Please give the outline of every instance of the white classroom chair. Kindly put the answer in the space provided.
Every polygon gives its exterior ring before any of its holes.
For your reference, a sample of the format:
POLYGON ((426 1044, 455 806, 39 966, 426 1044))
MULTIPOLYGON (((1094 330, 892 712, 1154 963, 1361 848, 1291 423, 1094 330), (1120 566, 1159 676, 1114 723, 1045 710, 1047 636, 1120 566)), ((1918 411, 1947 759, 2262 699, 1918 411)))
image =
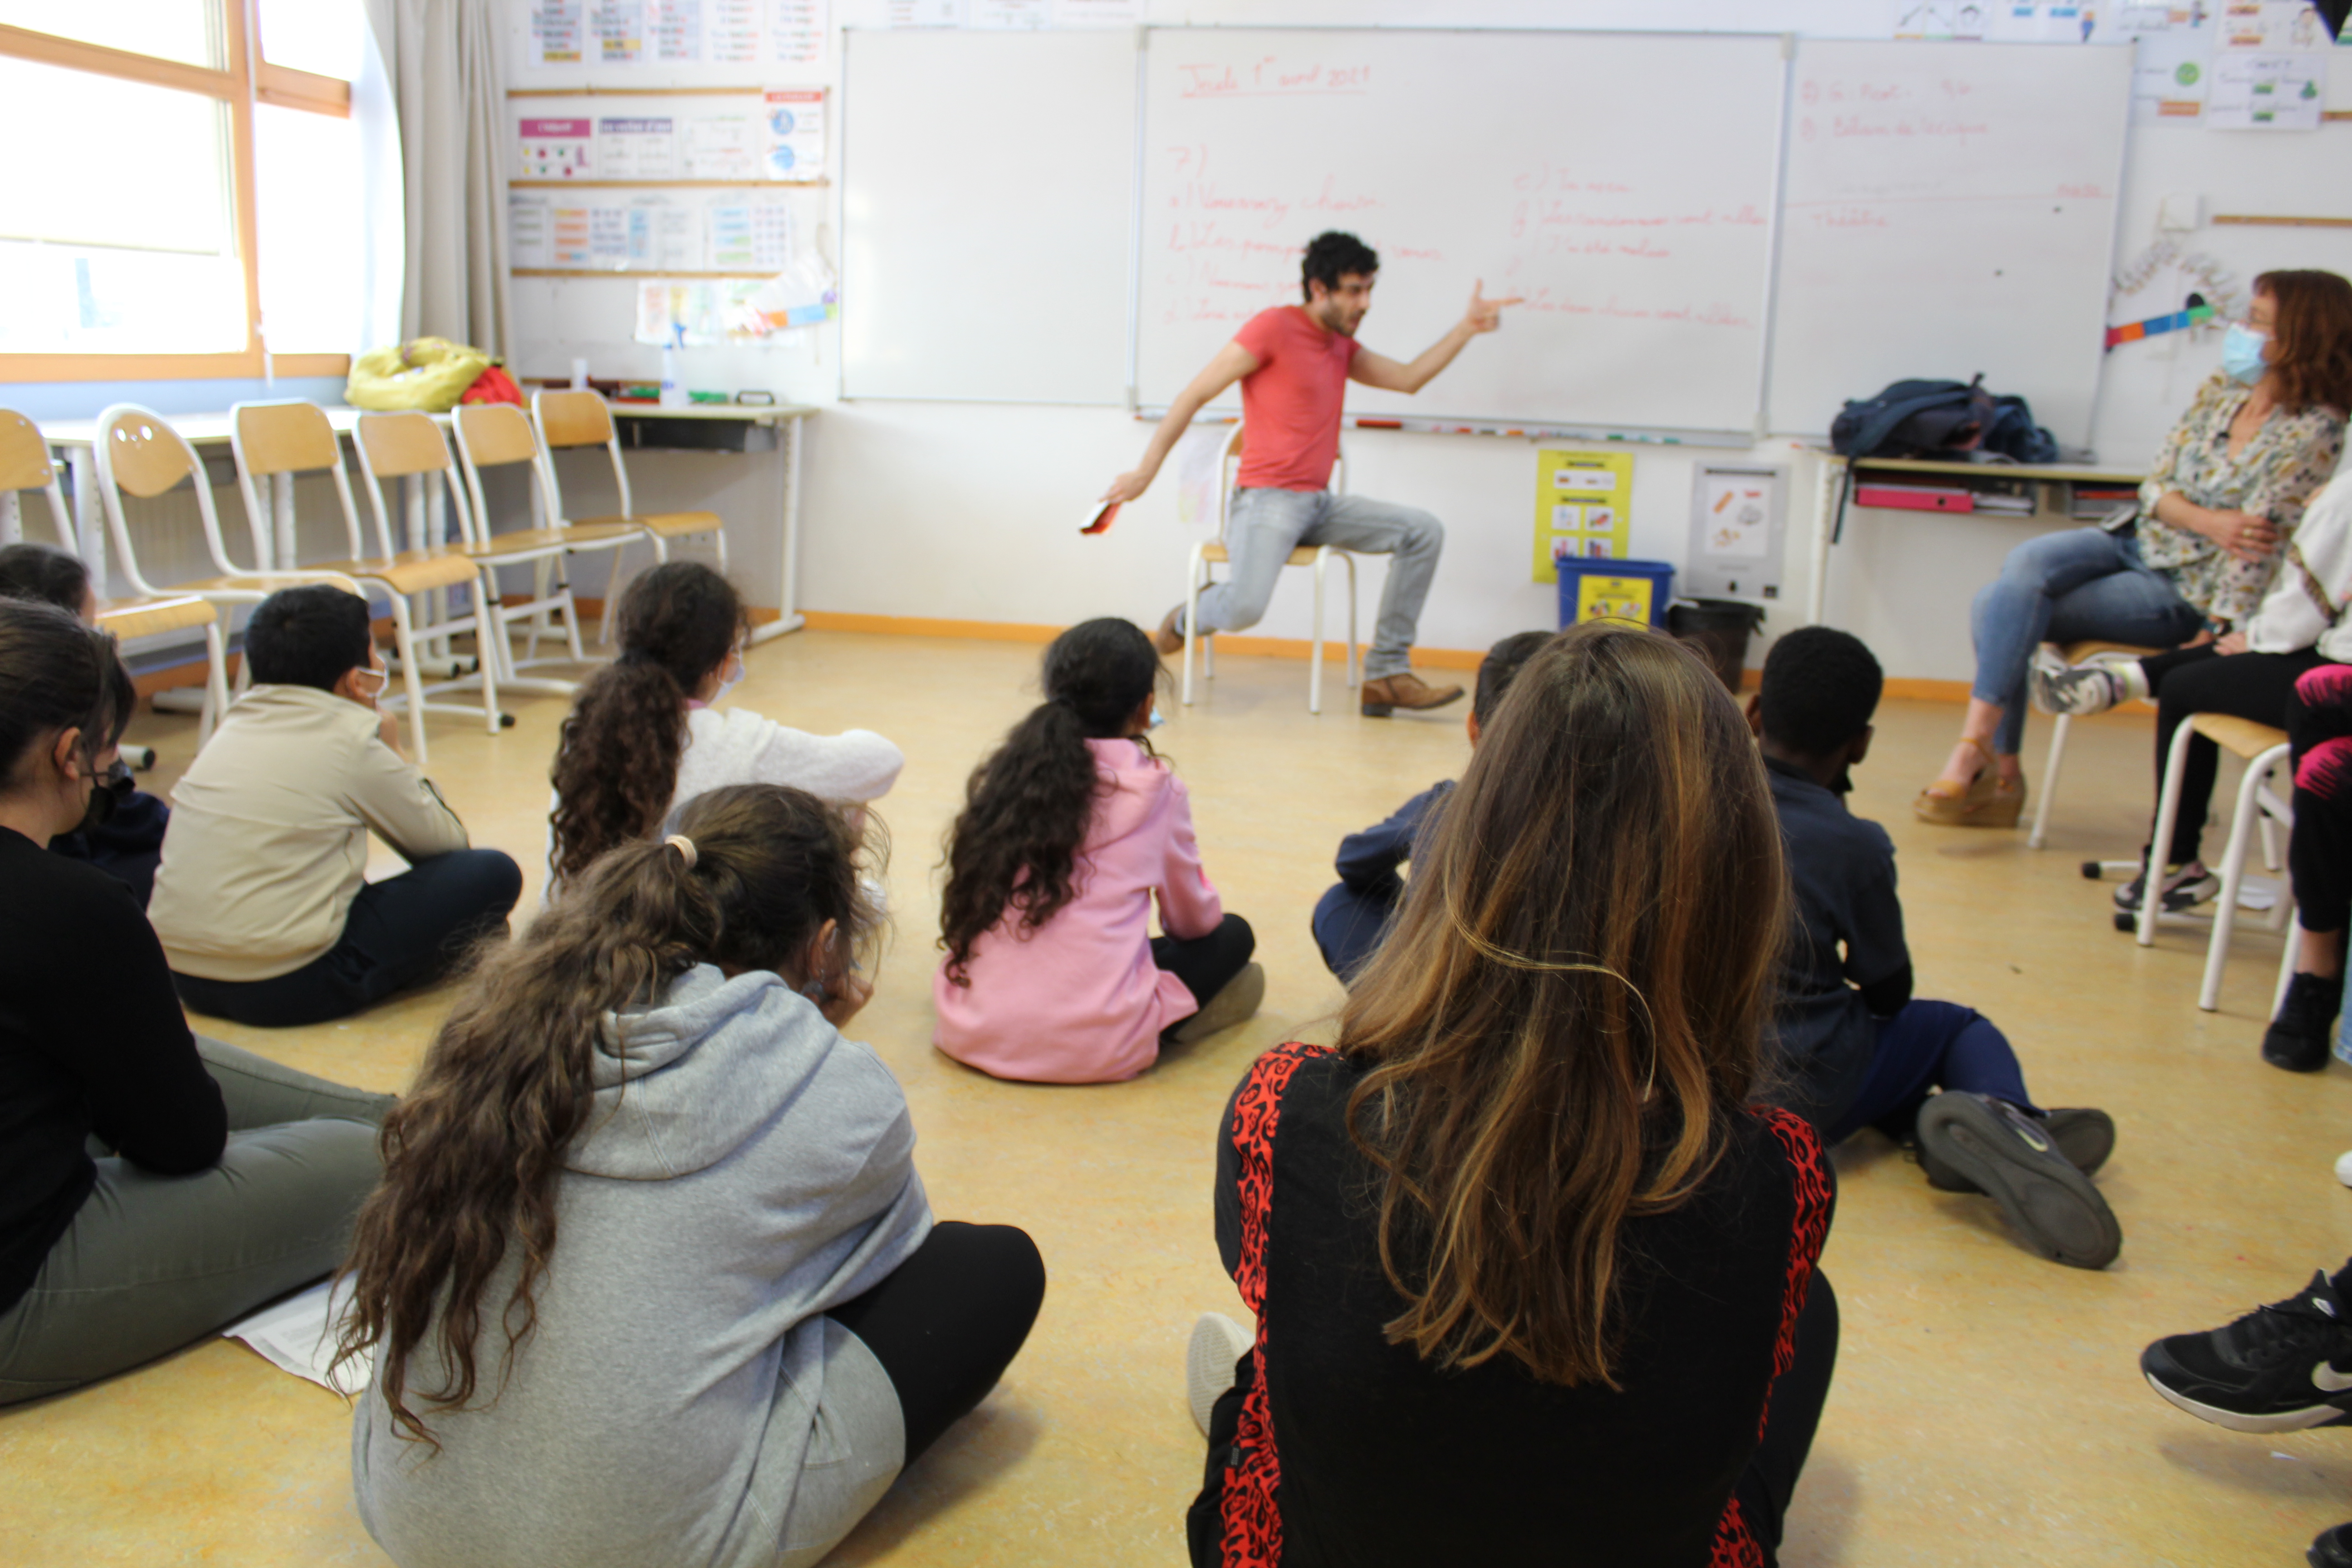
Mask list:
MULTIPOLYGON (((2221 976, 2234 925, 2248 852, 2258 825, 2263 825, 2266 862, 2275 870, 2278 851, 2267 824, 2292 831, 2292 803, 2270 789, 2269 775, 2290 760, 2291 751, 2285 731, 2229 715, 2200 712, 2184 721, 2175 731, 2161 790, 2137 929, 2138 944, 2151 946, 2159 923, 2205 924, 2203 918, 2163 913, 2160 898, 2149 896, 2161 881, 2161 864, 2179 816, 2180 789, 2191 738, 2200 734, 2245 761, 2221 870, 2221 886, 2215 901, 2199 1006, 2207 1012, 2217 1010, 2221 976)), ((2284 891, 2271 913, 2270 929, 2287 931, 2290 951, 2282 973, 2291 971, 2294 922, 2292 896, 2284 891)))
MULTIPOLYGON (((624 524, 638 530, 652 543, 658 562, 668 560, 668 541, 706 536, 713 541, 719 571, 724 575, 729 566, 723 521, 715 512, 701 510, 638 514, 611 409, 600 394, 587 390, 541 389, 532 394, 531 413, 547 456, 547 481, 551 517, 572 525, 624 524), (573 520, 563 502, 554 459, 555 453, 590 447, 603 447, 609 461, 621 510, 616 514, 573 520)), ((609 585, 600 639, 609 641, 615 598, 609 585)))
MULTIPOLYGON (((608 608, 618 586, 618 555, 630 543, 648 537, 635 525, 612 521, 565 524, 553 493, 552 469, 529 416, 512 403, 461 404, 455 411, 457 447, 479 541, 513 552, 530 552, 535 587, 526 601, 499 609, 502 679, 521 688, 520 669, 546 664, 590 662, 579 635, 577 610, 567 571, 571 558, 586 553, 610 554, 605 591, 608 608), (523 463, 530 476, 530 528, 493 535, 481 475, 486 469, 523 463), (568 655, 542 659, 536 650, 551 615, 561 616, 568 655), (506 627, 518 620, 529 621, 528 654, 517 659, 506 641, 506 627)), ((577 689, 574 681, 534 680, 530 688, 568 694, 577 689)))
MULTIPOLYGON (((1188 564, 1185 601, 1181 690, 1182 705, 1192 705, 1193 652, 1196 639, 1202 647, 1203 679, 1213 679, 1213 633, 1195 635, 1199 595, 1211 582, 1210 567, 1216 563, 1231 563, 1226 542, 1234 481, 1244 447, 1244 426, 1237 422, 1224 439, 1218 458, 1216 490, 1217 540, 1194 543, 1188 564)), ((1290 552, 1285 565, 1312 567, 1315 573, 1308 701, 1311 713, 1320 713, 1327 577, 1334 559, 1346 566, 1348 624, 1345 663, 1346 683, 1351 689, 1360 685, 1361 665, 1358 637, 1356 563, 1352 554, 1335 546, 1300 546, 1290 552)), ((1344 455, 1336 456, 1328 489, 1334 494, 1344 493, 1344 455)))
MULTIPOLYGON (((202 459, 163 416, 138 405, 119 404, 104 408, 98 419, 93 455, 99 494, 121 572, 139 596, 151 599, 187 594, 204 600, 215 612, 214 638, 226 638, 225 617, 237 606, 256 605, 280 588, 324 582, 365 597, 356 581, 332 569, 269 571, 240 568, 230 559, 222 536, 209 478, 202 459), (190 482, 214 575, 156 585, 142 574, 128 521, 124 496, 152 500, 184 483, 190 482)), ((208 741, 230 698, 217 662, 213 668, 199 724, 199 747, 208 741)), ((250 517, 256 562, 270 560, 267 531, 257 516, 250 517)), ((241 659, 235 682, 241 689, 249 682, 249 672, 241 659)))
POLYGON ((442 549, 398 552, 380 504, 375 514, 377 552, 368 554, 343 462, 341 441, 323 410, 304 399, 237 403, 230 407, 231 440, 242 497, 257 531, 268 528, 267 480, 322 472, 331 478, 341 510, 348 557, 318 565, 383 590, 389 600, 404 691, 385 705, 407 710, 414 762, 421 767, 429 763, 425 718, 427 711, 480 717, 493 735, 500 727, 495 699, 495 673, 488 668, 426 685, 422 680, 420 640, 444 644, 456 634, 479 632, 476 614, 428 617, 420 632, 417 610, 436 589, 478 584, 479 568, 467 553, 442 549), (428 697, 460 689, 482 689, 485 701, 478 706, 428 701, 428 697))
MULTIPOLYGON (((124 640, 183 630, 202 629, 205 636, 206 692, 225 697, 226 687, 225 647, 216 609, 203 598, 187 594, 108 599, 104 583, 91 584, 98 599, 95 624, 124 640)), ((20 516, 20 491, 39 490, 44 494, 61 548, 79 555, 76 535, 47 442, 32 421, 16 411, 0 409, 0 494, 8 503, 13 517, 20 516)), ((12 543, 18 530, 0 530, 12 543)))

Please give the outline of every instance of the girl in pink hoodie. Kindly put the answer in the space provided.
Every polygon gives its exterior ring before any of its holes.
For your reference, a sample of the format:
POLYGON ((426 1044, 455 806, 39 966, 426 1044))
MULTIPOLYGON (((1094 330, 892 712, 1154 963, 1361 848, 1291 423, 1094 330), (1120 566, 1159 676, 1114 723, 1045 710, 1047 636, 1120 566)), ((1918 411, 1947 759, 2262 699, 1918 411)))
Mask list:
POLYGON ((1154 691, 1165 673, 1147 635, 1127 620, 1102 618, 1066 630, 1045 651, 1043 702, 971 776, 965 806, 949 834, 941 945, 947 952, 934 980, 938 1048, 995 1077, 1053 1083, 1129 1079, 1152 1065, 1162 1044, 1188 1043, 1253 1016, 1265 983, 1247 922, 1225 912, 1200 862, 1185 787, 1143 738, 1154 721, 1154 691), (1163 936, 1149 933, 1155 894, 1163 936))

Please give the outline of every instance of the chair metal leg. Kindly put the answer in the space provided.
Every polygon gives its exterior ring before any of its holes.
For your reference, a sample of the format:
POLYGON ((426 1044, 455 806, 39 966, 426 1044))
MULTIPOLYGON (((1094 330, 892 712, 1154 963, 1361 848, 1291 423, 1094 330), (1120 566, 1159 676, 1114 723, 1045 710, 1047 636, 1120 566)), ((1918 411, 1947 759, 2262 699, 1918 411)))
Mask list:
POLYGON ((1346 671, 1348 686, 1352 689, 1362 684, 1363 655, 1358 640, 1358 598, 1356 563, 1353 554, 1342 552, 1339 557, 1346 566, 1348 604, 1348 637, 1346 671))
POLYGON ((402 661, 414 763, 421 769, 428 764, 424 692, 414 634, 414 624, 405 597, 394 593, 390 599, 394 628, 395 646, 402 661))
POLYGON ((1191 553, 1188 570, 1188 581, 1183 624, 1182 669, 1181 688, 1181 705, 1190 706, 1193 701, 1193 665, 1195 647, 1198 597, 1205 565, 1199 545, 1195 545, 1191 553))
POLYGON ((2261 815, 2259 827, 2264 869, 2274 873, 2281 869, 2281 853, 2275 819, 2266 812, 2261 815))
POLYGON ((2071 725, 2071 716, 2060 713, 2055 719, 2038 804, 2028 842, 2030 847, 2039 849, 2045 845, 2047 825, 2071 725))
POLYGON ((2263 776, 2287 749, 2279 746, 2250 762, 2241 783, 2221 875, 2221 885, 2214 915, 2199 1004, 2201 1011, 2215 1012, 2237 910, 2237 899, 2243 879, 2248 852, 2261 810, 2258 796, 2263 776))
POLYGON ((2160 792, 2156 826, 2145 857, 2142 870, 2142 901, 2136 937, 2140 947, 2152 946, 2161 908, 2160 886, 2164 863, 2179 810, 2179 797, 2189 743, 2194 735, 2193 720, 2184 720, 2176 729, 2160 792))
POLYGON ((719 570, 721 575, 727 574, 729 568, 729 560, 726 536, 723 528, 713 531, 713 538, 719 570))
POLYGON ((1324 616, 1326 598, 1326 580, 1330 552, 1327 548, 1318 550, 1314 569, 1313 607, 1311 627, 1309 704, 1310 713, 1319 715, 1323 658, 1324 616))
POLYGON ((197 746, 199 750, 208 742, 225 713, 229 699, 229 686, 226 664, 226 640, 220 616, 217 612, 214 620, 205 626, 207 669, 205 700, 200 713, 197 746))

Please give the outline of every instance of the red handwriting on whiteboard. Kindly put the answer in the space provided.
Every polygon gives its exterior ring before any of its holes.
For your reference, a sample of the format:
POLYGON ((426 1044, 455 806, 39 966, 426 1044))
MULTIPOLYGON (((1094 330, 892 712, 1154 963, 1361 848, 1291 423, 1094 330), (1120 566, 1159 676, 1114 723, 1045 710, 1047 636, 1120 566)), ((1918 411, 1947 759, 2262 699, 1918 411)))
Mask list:
POLYGON ((1210 99, 1259 96, 1320 96, 1365 94, 1371 88, 1372 68, 1368 65, 1342 65, 1310 59, 1286 61, 1275 56, 1266 56, 1243 66, 1225 64, 1179 64, 1180 97, 1186 99, 1210 99))

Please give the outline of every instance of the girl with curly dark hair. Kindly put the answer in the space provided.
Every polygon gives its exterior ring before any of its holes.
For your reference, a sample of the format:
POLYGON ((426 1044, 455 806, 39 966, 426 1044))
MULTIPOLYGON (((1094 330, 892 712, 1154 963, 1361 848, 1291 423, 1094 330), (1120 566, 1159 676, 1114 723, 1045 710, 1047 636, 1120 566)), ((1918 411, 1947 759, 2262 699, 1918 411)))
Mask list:
POLYGON ((743 642, 750 623, 739 595, 721 575, 698 563, 673 561, 633 579, 617 606, 621 656, 583 684, 566 720, 552 772, 555 797, 551 817, 550 887, 569 883, 615 845, 653 833, 677 805, 723 785, 750 783, 790 784, 837 804, 857 805, 880 798, 893 786, 905 760, 898 746, 878 734, 858 729, 827 738, 793 730, 743 709, 712 706, 744 678, 743 642))
POLYGON ((1043 701, 974 772, 947 843, 941 944, 947 953, 935 977, 936 1045, 945 1053, 1002 1079, 1087 1083, 1130 1079, 1152 1065, 1162 1044, 1187 1043, 1248 1018, 1262 1000, 1265 982, 1248 923, 1226 912, 1202 868, 1185 787, 1143 738, 1155 721, 1154 694, 1165 673, 1150 638, 1131 622, 1103 617, 1064 631, 1045 653, 1043 701), (1164 935, 1148 932, 1155 895, 1164 935))
POLYGON ((349 1264, 354 1297, 337 1357, 372 1361, 373 1382, 356 1407, 352 1465, 362 1519, 400 1568, 657 1568, 667 1563, 799 1568, 821 1559, 880 1498, 898 1473, 983 1398, 1026 1339, 1045 1284, 1035 1246, 1014 1227, 932 1222, 901 1088, 872 1050, 840 1033, 872 994, 859 969, 879 923, 860 876, 863 845, 844 814, 800 790, 755 784, 710 792, 686 806, 674 835, 614 848, 517 941, 488 956, 383 1128, 384 1179, 360 1211, 349 1264))

